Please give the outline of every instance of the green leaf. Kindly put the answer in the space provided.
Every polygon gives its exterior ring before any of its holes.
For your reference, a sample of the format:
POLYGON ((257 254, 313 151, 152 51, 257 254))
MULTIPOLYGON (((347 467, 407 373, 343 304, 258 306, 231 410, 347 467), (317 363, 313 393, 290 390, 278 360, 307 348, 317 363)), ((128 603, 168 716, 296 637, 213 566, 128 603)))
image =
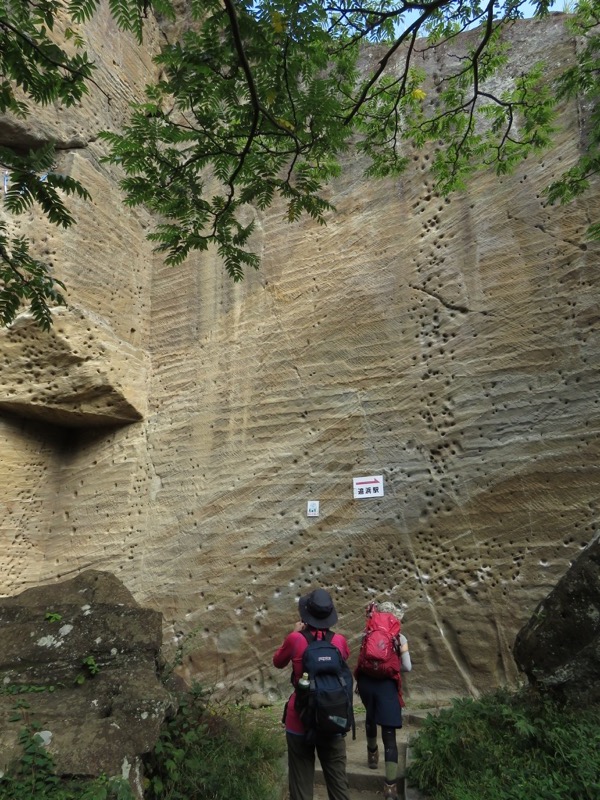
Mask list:
MULTIPOLYGON (((430 145, 437 150, 431 166, 437 192, 460 191, 479 169, 506 176, 524 159, 551 146, 558 103, 576 101, 586 113, 587 152, 547 188, 547 202, 569 202, 587 192, 600 167, 600 0, 579 0, 566 23, 579 42, 571 63, 557 71, 554 63, 515 68, 505 32, 526 12, 525 0, 506 0, 488 5, 452 0, 409 7, 395 0, 367 0, 359 5, 342 0, 333 7, 319 2, 193 0, 184 10, 166 0, 109 0, 108 7, 118 27, 142 41, 145 17, 152 13, 175 21, 179 36, 171 36, 155 59, 161 78, 147 88, 145 101, 134 105, 125 128, 100 134, 108 148, 107 161, 119 167, 127 206, 144 206, 159 222, 149 237, 168 264, 178 265, 192 253, 215 246, 229 275, 236 281, 260 262, 252 251, 255 214, 283 201, 288 222, 294 225, 305 215, 323 225, 332 207, 325 194, 326 185, 340 173, 341 158, 356 153, 364 160, 367 178, 398 177, 407 168, 409 150, 430 145), (419 36, 429 50, 451 53, 457 42, 468 48, 444 58, 449 67, 442 79, 427 77, 418 62, 419 36), (362 57, 375 42, 377 58, 362 57)), ((73 105, 86 94, 95 71, 76 26, 91 21, 100 7, 99 0, 68 0, 66 8, 53 0, 0 2, 0 112, 22 117, 38 104, 73 105)), ((37 205, 54 225, 67 228, 76 221, 66 198, 90 199, 87 190, 74 179, 56 173, 51 145, 25 154, 0 147, 0 163, 12 175, 4 206, 9 213, 22 214, 37 205)), ((46 289, 25 298, 26 282, 13 281, 0 309, 3 320, 11 320, 25 300, 42 324, 48 324, 46 289)), ((538 0, 534 14, 544 18, 551 6, 550 0, 538 0)), ((596 237, 599 229, 593 220, 588 235, 596 237)))
POLYGON ((51 306, 65 305, 66 301, 61 291, 65 289, 64 284, 52 276, 50 265, 30 256, 28 242, 22 237, 8 238, 5 223, 0 222, 0 322, 5 325, 10 324, 22 307, 29 309, 37 323, 45 330, 51 326, 51 306))

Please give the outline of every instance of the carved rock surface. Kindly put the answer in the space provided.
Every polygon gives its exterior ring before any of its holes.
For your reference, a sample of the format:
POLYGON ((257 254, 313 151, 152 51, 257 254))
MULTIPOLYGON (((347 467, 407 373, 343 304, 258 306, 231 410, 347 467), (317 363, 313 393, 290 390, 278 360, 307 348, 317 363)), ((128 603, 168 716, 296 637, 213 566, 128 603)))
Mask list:
POLYGON ((30 315, 22 315, 7 329, 0 331, 0 346, 6 357, 0 368, 0 407, 25 417, 40 419, 59 425, 87 427, 128 423, 141 419, 147 410, 147 369, 144 352, 117 338, 109 327, 80 310, 60 308, 55 310, 53 327, 47 332, 40 330, 30 315))
MULTIPOLYGON (((125 427, 69 429, 0 412, 0 593, 11 594, 91 568, 113 571, 141 604, 164 613, 166 647, 185 643, 184 676, 239 692, 276 698, 289 692, 289 674, 272 668, 271 655, 297 618, 297 597, 318 584, 331 589, 355 659, 368 600, 383 596, 409 605, 404 624, 415 666, 405 683, 408 704, 479 692, 520 678, 511 652, 515 635, 596 532, 600 422, 597 363, 600 355, 600 246, 584 238, 589 221, 600 217, 598 186, 569 207, 546 207, 543 188, 576 160, 584 147, 584 108, 564 105, 553 148, 500 180, 489 172, 473 177, 465 191, 443 198, 436 194, 429 170, 433 151, 409 150, 409 170, 397 180, 365 181, 361 159, 352 159, 327 194, 336 208, 324 228, 305 218, 289 226, 280 205, 259 216, 254 243, 263 265, 234 285, 213 251, 193 256, 177 268, 164 266, 145 239, 149 218, 124 208, 117 185, 119 175, 98 162, 102 144, 83 135, 93 121, 107 128, 108 105, 95 93, 70 127, 90 144, 64 156, 64 167, 93 189, 94 207, 76 201, 78 227, 59 235, 37 218, 27 221, 41 251, 49 250, 58 276, 70 287, 69 301, 106 322, 117 338, 145 351, 149 368, 145 419, 125 427), (384 496, 354 500, 352 478, 383 475, 384 496), (307 516, 309 500, 320 500, 320 516, 307 516)), ((552 54, 552 65, 568 64, 577 47, 559 16, 515 23, 509 31, 517 71, 552 54)), ((150 68, 142 53, 136 60, 113 29, 99 30, 93 44, 118 97, 135 96, 150 68), (110 48, 118 54, 111 76, 110 48)), ((425 90, 433 93, 453 55, 423 49, 417 58, 428 76, 425 90)), ((55 121, 66 126, 60 141, 70 140, 67 110, 55 121)), ((456 41, 463 51, 473 42, 469 32, 456 41)), ((364 55, 375 63, 381 54, 376 47, 364 55)), ((492 88, 501 95, 506 76, 492 88)))
POLYGON ((517 664, 526 675, 531 683, 556 692, 571 705, 582 708, 594 703, 600 703, 600 537, 598 534, 575 561, 548 596, 538 605, 529 621, 518 634, 515 642, 514 653, 517 664))
POLYGON ((27 720, 47 732, 49 749, 61 774, 89 776, 105 775, 127 777, 141 798, 141 755, 153 748, 165 716, 172 710, 174 702, 157 677, 156 665, 162 639, 162 621, 160 612, 139 607, 122 583, 109 573, 89 570, 64 583, 30 589, 18 596, 4 599, 0 604, 0 633, 3 645, 0 656, 0 770, 19 756, 18 735, 24 719, 15 719, 16 701, 25 698, 28 705, 27 720), (94 676, 84 662, 91 659, 98 671, 94 676), (26 694, 17 693, 19 686, 26 694))

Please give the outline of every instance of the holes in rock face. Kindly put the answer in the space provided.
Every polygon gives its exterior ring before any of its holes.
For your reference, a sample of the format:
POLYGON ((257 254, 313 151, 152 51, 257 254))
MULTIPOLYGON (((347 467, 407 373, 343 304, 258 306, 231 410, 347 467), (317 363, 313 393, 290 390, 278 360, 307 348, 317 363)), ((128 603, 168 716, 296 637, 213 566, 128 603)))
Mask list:
POLYGON ((109 703, 100 709, 98 713, 98 717, 101 718, 110 718, 112 715, 112 707, 109 703))

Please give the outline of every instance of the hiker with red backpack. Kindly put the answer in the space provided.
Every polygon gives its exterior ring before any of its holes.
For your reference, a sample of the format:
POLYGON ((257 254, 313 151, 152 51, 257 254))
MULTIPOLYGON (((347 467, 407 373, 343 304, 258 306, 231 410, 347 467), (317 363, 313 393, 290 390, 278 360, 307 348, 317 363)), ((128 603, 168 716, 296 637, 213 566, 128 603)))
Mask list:
POLYGON ((370 768, 377 769, 378 763, 377 725, 380 725, 384 752, 385 778, 382 796, 387 800, 398 800, 397 788, 398 750, 395 730, 402 727, 402 712, 403 702, 401 672, 408 672, 412 668, 407 639, 401 632, 402 609, 391 602, 386 601, 377 603, 371 602, 367 608, 366 623, 355 673, 358 693, 366 710, 367 761, 370 768))
POLYGON ((313 800, 315 761, 315 752, 320 761, 327 788, 329 800, 350 800, 346 764, 345 733, 354 729, 353 704, 353 678, 346 661, 349 655, 349 648, 345 637, 330 630, 337 620, 337 613, 330 595, 325 589, 319 588, 299 599, 299 620, 272 657, 274 666, 281 669, 292 663, 291 679, 294 690, 286 704, 283 720, 285 725, 288 757, 289 800, 313 800))

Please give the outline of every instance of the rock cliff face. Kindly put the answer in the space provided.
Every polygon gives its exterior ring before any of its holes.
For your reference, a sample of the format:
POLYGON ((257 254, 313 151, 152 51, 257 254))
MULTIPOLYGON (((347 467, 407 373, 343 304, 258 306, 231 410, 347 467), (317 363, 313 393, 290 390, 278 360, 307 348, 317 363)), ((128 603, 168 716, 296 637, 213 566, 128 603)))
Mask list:
MULTIPOLYGON (((271 668, 271 654, 296 619, 296 598, 318 584, 331 589, 355 656, 367 600, 385 596, 409 605, 404 624, 415 666, 405 685, 408 703, 470 693, 519 679, 511 651, 515 634, 592 536, 597 524, 600 411, 597 372, 600 338, 598 244, 585 244, 586 225, 600 213, 598 191, 565 208, 545 208, 542 188, 577 158, 583 144, 585 108, 564 107, 554 149, 506 178, 477 176, 465 192, 443 199, 434 193, 427 150, 410 153, 411 165, 400 181, 365 182, 360 161, 352 161, 329 193, 337 208, 324 229, 305 220, 288 227, 278 207, 262 216, 254 244, 263 256, 262 268, 235 286, 211 252, 170 269, 152 254, 144 236, 150 220, 122 206, 114 172, 101 165, 94 130, 121 124, 126 99, 137 96, 150 73, 157 33, 150 29, 145 49, 137 49, 102 19, 90 34, 111 104, 98 92, 74 112, 56 109, 28 122, 27 136, 58 135, 64 149, 62 168, 81 178, 93 194, 93 204, 76 203, 78 227, 62 234, 32 215, 23 225, 69 287, 72 309, 50 335, 30 335, 21 322, 1 337, 0 402, 0 593, 11 594, 91 568, 114 571, 140 603, 164 613, 168 644, 185 644, 184 674, 240 691, 286 692, 288 676, 271 668), (353 477, 384 476, 384 496, 353 499, 353 477), (310 500, 320 501, 319 517, 306 515, 310 500)), ((560 15, 542 22, 522 21, 510 30, 517 66, 548 56, 559 66, 571 57, 577 44, 566 35, 560 15)), ((422 56, 431 81, 443 74, 445 54, 422 56)))

